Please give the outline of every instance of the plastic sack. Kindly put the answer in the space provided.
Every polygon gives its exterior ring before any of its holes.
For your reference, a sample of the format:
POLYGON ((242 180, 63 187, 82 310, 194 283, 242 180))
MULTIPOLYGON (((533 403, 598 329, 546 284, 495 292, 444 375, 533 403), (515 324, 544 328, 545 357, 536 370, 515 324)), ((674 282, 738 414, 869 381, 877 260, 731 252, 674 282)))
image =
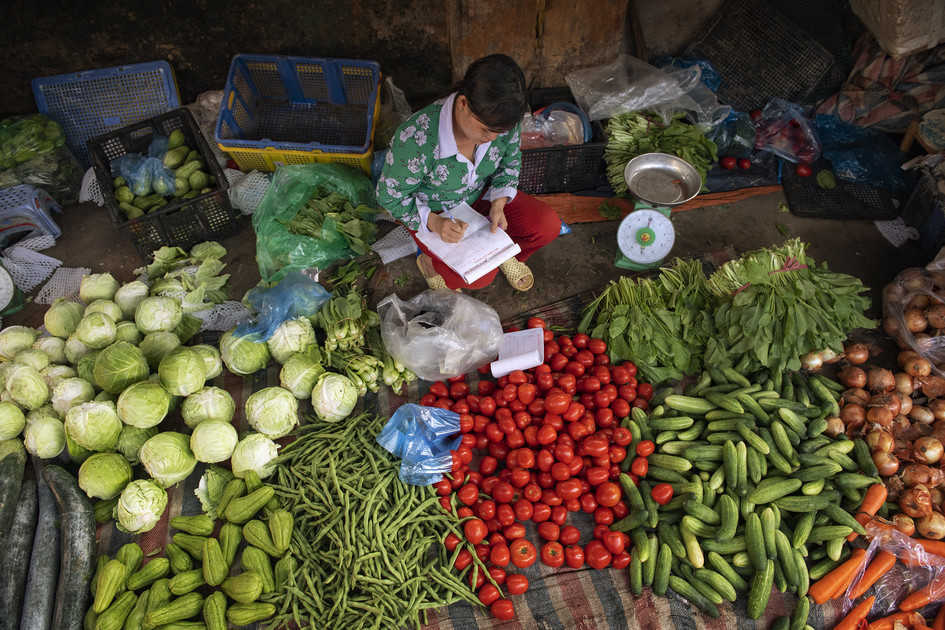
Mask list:
POLYGON ((722 78, 711 62, 707 60, 684 57, 678 57, 662 56, 654 59, 654 65, 662 70, 669 67, 684 69, 694 66, 698 66, 701 72, 701 80, 704 85, 713 92, 717 92, 722 82, 722 78))
POLYGON ((386 77, 383 84, 381 94, 381 105, 374 138, 375 150, 389 147, 391 139, 397 127, 408 119, 412 112, 404 92, 394 84, 391 77, 386 77))
POLYGON ((754 125, 749 115, 743 112, 733 111, 706 136, 717 145, 718 156, 749 157, 754 150, 756 133, 754 125))
POLYGON ((452 467, 452 456, 450 452, 458 447, 461 440, 459 414, 445 409, 408 403, 399 407, 385 425, 375 440, 385 449, 402 460, 400 480, 411 485, 430 485, 440 480, 452 467))
POLYGON ((664 71, 626 54, 618 56, 614 62, 570 72, 565 78, 579 106, 588 113, 590 120, 599 120, 612 117, 617 114, 647 109, 657 112, 667 125, 675 113, 682 111, 689 113, 695 123, 707 128, 712 127, 728 115, 730 108, 719 104, 713 92, 701 82, 701 70, 697 64, 683 69, 670 68, 664 71))
POLYGON ((853 182, 861 182, 887 189, 893 192, 904 192, 907 187, 906 177, 900 166, 904 157, 896 144, 887 134, 870 128, 862 127, 845 122, 833 115, 818 114, 814 121, 816 131, 822 147, 822 155, 831 162, 833 172, 838 178, 853 182))
POLYGON ((383 299, 378 305, 383 342, 389 354, 421 378, 430 381, 443 380, 464 374, 496 358, 503 333, 499 317, 493 308, 474 298, 449 290, 427 290, 404 302, 395 293, 383 299))
POLYGON ((64 132, 58 123, 39 113, 25 116, 16 116, 3 119, 0 123, 0 169, 4 170, 32 160, 41 155, 52 153, 58 148, 64 146, 65 142, 64 132))
POLYGON ((756 123, 755 149, 771 152, 789 162, 811 164, 819 158, 821 153, 821 146, 813 125, 800 106, 782 99, 772 99, 762 111, 762 116, 756 123))
POLYGON ((167 151, 169 144, 169 138, 166 136, 158 134, 153 137, 148 149, 148 157, 154 158, 163 159, 167 151))
POLYGON ((303 317, 312 317, 330 299, 331 294, 319 284, 301 272, 294 272, 286 275, 276 286, 268 288, 254 288, 247 293, 245 300, 256 313, 256 319, 239 325, 234 332, 235 336, 240 337, 249 335, 258 340, 268 340, 279 325, 288 320, 303 317))
POLYGON ((312 164, 283 166, 277 170, 267 192, 253 215, 253 225, 257 240, 256 257, 262 279, 268 283, 277 281, 289 272, 313 268, 324 269, 335 261, 352 256, 345 240, 329 220, 324 223, 322 238, 316 239, 291 233, 284 224, 291 220, 311 197, 317 188, 342 194, 354 204, 375 205, 375 193, 370 181, 361 171, 336 163, 312 164))
POLYGON ((522 121, 521 136, 521 149, 528 149, 548 147, 559 145, 569 145, 584 144, 585 136, 583 122, 580 116, 572 112, 557 110, 553 110, 549 112, 536 115, 526 114, 522 121))
POLYGON ((939 328, 938 324, 945 324, 942 318, 945 313, 945 247, 925 268, 907 268, 900 272, 883 290, 883 330, 895 340, 902 350, 911 349, 932 364, 932 372, 945 378, 945 325, 939 328))
POLYGON ((165 167, 161 159, 156 157, 145 157, 139 154, 131 154, 124 155, 111 161, 112 174, 123 177, 134 195, 139 196, 147 196, 153 192, 165 196, 173 195, 176 189, 174 173, 165 167))
POLYGON ((29 160, 0 172, 0 189, 23 184, 42 188, 61 204, 65 205, 77 202, 82 187, 83 169, 71 152, 66 146, 59 146, 50 152, 40 154, 29 160))
POLYGON ((214 155, 218 164, 222 167, 226 165, 229 158, 219 147, 215 139, 215 128, 223 97, 223 90, 202 92, 194 102, 186 106, 193 116, 208 146, 214 155))

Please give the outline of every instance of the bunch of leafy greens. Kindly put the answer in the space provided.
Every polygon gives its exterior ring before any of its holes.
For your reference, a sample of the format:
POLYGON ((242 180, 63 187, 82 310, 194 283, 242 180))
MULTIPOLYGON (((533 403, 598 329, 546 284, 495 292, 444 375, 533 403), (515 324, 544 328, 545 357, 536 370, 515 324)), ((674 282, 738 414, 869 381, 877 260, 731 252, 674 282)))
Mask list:
POLYGON ((220 259, 226 255, 226 249, 216 242, 208 241, 196 245, 188 252, 178 247, 163 247, 153 253, 154 261, 146 267, 135 269, 136 274, 145 274, 150 284, 150 295, 169 297, 180 300, 182 309, 186 313, 201 311, 223 302, 227 296, 225 288, 230 274, 221 274, 226 265, 220 259))
POLYGON ((606 340, 613 361, 632 360, 646 379, 658 383, 711 368, 732 367, 744 374, 764 369, 783 372, 800 369, 802 355, 829 348, 839 353, 849 332, 857 327, 872 328, 876 324, 863 314, 871 305, 863 284, 855 277, 833 272, 806 256, 806 245, 795 238, 780 247, 755 251, 729 262, 706 280, 699 262, 676 260, 671 267, 661 269, 657 278, 636 280, 624 276, 611 284, 586 308, 578 330, 606 340))
POLYGON ((319 188, 291 220, 284 224, 291 233, 318 239, 323 238, 324 231, 339 233, 344 239, 349 249, 356 255, 365 255, 376 238, 376 227, 374 220, 376 209, 363 204, 356 207, 344 196, 335 192, 327 192, 319 188))
POLYGON ((628 193, 623 171, 630 159, 646 153, 659 152, 676 155, 694 166, 701 176, 704 184, 707 171, 717 160, 717 146, 695 126, 682 121, 683 114, 677 114, 667 126, 659 116, 648 112, 621 113, 611 118, 607 126, 608 141, 604 154, 607 165, 607 174, 609 182, 618 195, 628 193))

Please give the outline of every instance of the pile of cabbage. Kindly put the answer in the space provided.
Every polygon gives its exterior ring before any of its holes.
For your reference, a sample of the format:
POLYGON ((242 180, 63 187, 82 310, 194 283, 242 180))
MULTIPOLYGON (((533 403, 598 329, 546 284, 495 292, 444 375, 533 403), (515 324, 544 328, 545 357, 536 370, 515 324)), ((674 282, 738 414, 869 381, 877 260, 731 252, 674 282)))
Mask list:
POLYGON ((305 318, 283 326, 302 335, 283 330, 266 343, 225 333, 216 347, 204 344, 188 345, 203 322, 193 314, 225 298, 222 256, 226 250, 213 242, 196 245, 190 252, 160 250, 142 279, 120 285, 108 272, 83 277, 78 302, 60 299, 46 311, 42 331, 14 325, 0 331, 0 440, 21 439, 29 452, 40 459, 65 458, 78 465, 79 487, 112 513, 121 530, 137 534, 152 529, 168 503, 166 489, 186 479, 200 462, 213 465, 229 461, 230 467, 210 466, 197 493, 210 511, 214 494, 233 476, 242 477, 252 470, 264 479, 272 474, 278 450, 275 440, 287 435, 297 426, 299 400, 312 398, 315 411, 322 419, 338 421, 349 416, 357 400, 357 389, 345 376, 324 371, 311 323, 305 318), (237 408, 229 392, 212 384, 226 370, 243 376, 265 369, 273 357, 281 364, 281 387, 268 387, 252 394, 245 402, 245 416, 252 431, 241 437, 231 422, 237 408))

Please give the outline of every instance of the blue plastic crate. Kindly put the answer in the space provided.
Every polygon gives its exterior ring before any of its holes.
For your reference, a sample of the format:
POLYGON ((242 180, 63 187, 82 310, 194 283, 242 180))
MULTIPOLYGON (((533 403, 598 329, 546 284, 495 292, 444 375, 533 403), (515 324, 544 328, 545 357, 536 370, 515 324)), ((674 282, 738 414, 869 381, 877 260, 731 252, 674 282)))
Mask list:
POLYGON ((277 164, 319 161, 342 161, 369 171, 374 129, 379 109, 380 68, 377 61, 240 54, 234 57, 228 75, 215 134, 217 144, 245 169, 273 170, 277 164))
POLYGON ((164 60, 130 65, 38 78, 32 80, 32 88, 39 111, 60 123, 64 129, 67 144, 79 160, 86 166, 91 165, 86 145, 86 140, 178 108, 181 102, 173 69, 164 60))
POLYGON ((61 213, 61 208, 52 197, 43 190, 30 185, 18 185, 0 189, 0 242, 4 247, 18 239, 48 234, 58 239, 62 232, 52 217, 52 212, 61 213))

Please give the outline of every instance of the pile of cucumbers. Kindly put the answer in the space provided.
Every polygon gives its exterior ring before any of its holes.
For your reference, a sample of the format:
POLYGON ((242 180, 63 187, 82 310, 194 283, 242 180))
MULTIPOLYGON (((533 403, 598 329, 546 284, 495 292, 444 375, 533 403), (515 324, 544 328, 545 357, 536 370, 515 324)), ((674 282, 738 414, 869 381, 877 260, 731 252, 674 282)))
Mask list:
POLYGON ((186 139, 182 131, 178 129, 168 135, 168 148, 162 159, 163 166, 174 175, 174 188, 166 185, 164 177, 140 177, 132 186, 121 176, 114 178, 113 183, 115 200, 128 219, 134 219, 163 208, 175 198, 190 199, 213 190, 212 185, 216 183, 215 178, 206 172, 206 164, 199 152, 185 144, 186 139))
POLYGON ((637 488, 633 483, 621 483, 631 507, 630 515, 611 526, 630 535, 635 548, 630 569, 631 590, 638 594, 645 583, 661 596, 669 587, 711 616, 719 616, 718 605, 747 592, 747 615, 756 620, 764 612, 773 586, 782 592, 794 592, 800 600, 792 616, 782 621, 783 627, 800 630, 806 625, 810 605, 808 585, 838 565, 849 553, 847 536, 865 531, 853 516, 867 487, 880 481, 865 442, 824 435, 827 418, 835 414, 843 386, 822 376, 747 377, 731 369, 709 371, 681 395, 665 389, 654 396, 651 415, 636 408, 625 424, 638 440, 652 440, 657 448, 648 458, 648 473, 637 488), (650 496, 650 486, 664 482, 673 485, 673 499, 659 506, 650 496))

